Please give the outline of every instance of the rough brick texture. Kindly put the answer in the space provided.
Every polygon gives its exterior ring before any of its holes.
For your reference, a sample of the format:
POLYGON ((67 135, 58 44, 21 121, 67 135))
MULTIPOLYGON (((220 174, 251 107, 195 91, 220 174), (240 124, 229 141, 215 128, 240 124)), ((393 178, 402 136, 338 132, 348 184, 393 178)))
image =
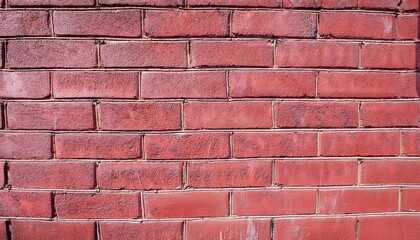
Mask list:
POLYGON ((245 239, 262 240, 303 239, 418 240, 420 232, 420 0, 0 0, 0 239, 67 239, 106 240, 110 239, 227 240, 245 239))

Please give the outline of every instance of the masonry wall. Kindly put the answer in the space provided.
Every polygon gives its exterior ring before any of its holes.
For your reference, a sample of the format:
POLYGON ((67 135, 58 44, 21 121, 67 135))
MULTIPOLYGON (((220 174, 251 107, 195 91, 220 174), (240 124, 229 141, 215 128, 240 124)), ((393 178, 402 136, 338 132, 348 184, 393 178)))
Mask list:
POLYGON ((93 0, 2 0, 0 14, 1 69, 0 76, 0 239, 343 239, 418 239, 420 235, 420 76, 415 70, 420 68, 419 19, 419 0, 93 0))

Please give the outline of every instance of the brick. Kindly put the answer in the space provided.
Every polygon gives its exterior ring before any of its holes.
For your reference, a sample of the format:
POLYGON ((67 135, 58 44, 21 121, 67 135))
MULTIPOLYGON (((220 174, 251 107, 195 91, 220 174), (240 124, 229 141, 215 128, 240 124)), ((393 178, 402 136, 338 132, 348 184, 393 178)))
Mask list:
POLYGON ((0 11, 0 17, 1 21, 7 23, 0 25, 0 36, 4 37, 21 36, 44 36, 51 35, 51 32, 49 28, 48 12, 44 11, 0 11))
POLYGON ((186 238, 189 239, 201 240, 214 239, 261 239, 265 240, 270 239, 270 220, 244 219, 235 219, 233 220, 203 220, 191 221, 186 223, 186 238))
POLYGON ((361 240, 378 239, 385 240, 400 239, 413 240, 417 239, 420 234, 420 226, 418 223, 420 220, 420 215, 391 215, 389 216, 365 216, 359 217, 359 224, 358 239, 361 240))
POLYGON ((0 206, 0 216, 5 217, 27 217, 48 218, 52 217, 51 197, 51 193, 47 192, 10 192, 2 191, 0 194, 0 199, 2 199, 2 203, 0 206))
POLYGON ((322 8, 331 9, 337 9, 352 8, 356 8, 358 3, 358 0, 348 0, 344 1, 340 0, 322 0, 321 4, 322 8))
POLYGON ((141 36, 141 15, 140 11, 134 10, 125 10, 121 11, 55 11, 53 21, 55 33, 60 36, 110 36, 133 37, 137 37, 141 36))
POLYGON ((304 132, 295 133, 289 132, 283 132, 279 133, 235 133, 233 136, 233 155, 238 158, 257 157, 293 157, 316 156, 317 152, 316 145, 316 133, 304 132))
POLYGON ((357 176, 358 170, 357 165, 357 161, 353 160, 349 161, 329 160, 324 161, 312 160, 296 160, 294 161, 276 161, 275 166, 275 183, 279 185, 292 186, 318 186, 349 185, 353 185, 357 183, 357 176))
POLYGON ((52 139, 50 134, 40 134, 18 133, 0 133, 0 158, 21 159, 48 159, 52 157, 52 139))
POLYGON ((361 103, 360 110, 360 115, 361 125, 367 127, 395 127, 402 126, 400 127, 420 126, 420 105, 418 101, 414 102, 365 102, 361 103))
POLYGON ((321 0, 283 0, 283 7, 286 8, 320 8, 321 6, 321 0))
POLYGON ((100 129, 107 130, 172 130, 181 129, 181 104, 179 103, 156 102, 132 103, 113 103, 107 102, 99 104, 99 113, 100 117, 99 122, 100 129))
POLYGON ((200 159, 223 158, 228 158, 230 155, 230 145, 229 134, 225 133, 183 133, 179 134, 167 134, 145 135, 145 153, 146 159, 200 159))
POLYGON ((334 68, 355 68, 358 66, 359 58, 359 43, 339 42, 331 42, 309 41, 284 41, 278 43, 276 52, 277 56, 277 63, 279 67, 311 67, 334 68))
POLYGON ((360 7, 358 8, 373 9, 394 10, 397 10, 401 1, 397 0, 359 0, 358 6, 360 7))
POLYGON ((145 34, 149 37, 216 37, 229 36, 229 11, 197 10, 182 10, 176 11, 156 10, 146 11, 144 23, 145 34))
POLYGON ((416 90, 417 86, 416 74, 407 73, 400 73, 364 72, 320 72, 318 84, 318 95, 322 98, 387 98, 410 97, 416 97, 419 95, 416 90))
POLYGON ((0 162, 0 188, 3 188, 5 186, 6 182, 5 169, 6 163, 4 162, 0 162))
POLYGON ((420 131, 404 131, 401 138, 402 144, 402 154, 406 156, 420 156, 420 131))
POLYGON ((0 129, 4 128, 5 127, 4 125, 5 119, 3 119, 4 114, 4 110, 5 111, 2 103, 0 103, 0 129))
POLYGON ((97 218, 101 219, 108 218, 122 218, 120 219, 138 218, 141 214, 140 197, 138 193, 121 194, 105 193, 97 194, 75 193, 67 194, 55 194, 55 204, 58 218, 97 218))
POLYGON ((96 48, 93 41, 83 40, 12 40, 14 41, 9 41, 7 51, 7 66, 11 68, 92 68, 96 66, 96 48))
POLYGON ((8 118, 7 120, 9 129, 35 129, 58 130, 89 130, 94 129, 94 109, 92 103, 84 102, 46 102, 42 103, 28 102, 21 102, 17 103, 9 103, 7 106, 8 118))
MULTIPOLYGON (((6 227, 6 220, 0 220, 0 236, 4 237, 3 238, 3 239, 7 239, 8 235, 6 227)), ((1 0, 0 2, 1 4, 1 0)))
POLYGON ((129 134, 100 134, 78 133, 73 134, 59 134, 55 135, 56 157, 64 159, 92 158, 107 159, 132 159, 141 158, 141 140, 139 135, 129 134))
POLYGON ((355 102, 329 102, 321 101, 323 102, 305 101, 283 101, 275 104, 274 108, 275 112, 276 126, 283 128, 326 128, 335 127, 339 128, 350 127, 358 127, 358 104, 355 102))
POLYGON ((316 190, 271 190, 257 191, 234 191, 232 199, 233 203, 233 211, 234 215, 245 216, 264 215, 262 216, 271 215, 300 214, 308 214, 315 213, 315 196, 316 190))
POLYGON ((402 11, 408 11, 419 10, 420 8, 420 2, 417 0, 403 0, 400 7, 402 11))
POLYGON ((41 99, 46 98, 50 96, 50 76, 49 72, 8 72, 2 71, 4 72, 0 72, 0 98, 4 98, 35 99, 41 99))
POLYGON ((187 178, 188 186, 196 188, 221 187, 219 188, 230 187, 255 187, 259 186, 264 187, 271 185, 271 161, 242 161, 220 162, 206 162, 188 163, 187 168, 187 178))
POLYGON ((8 4, 11 6, 41 6, 39 7, 46 6, 69 7, 76 6, 93 6, 95 2, 93 1, 95 0, 8 0, 8 4))
POLYGON ((414 44, 405 44, 401 43, 399 44, 395 43, 391 44, 381 43, 365 43, 362 48, 361 53, 361 64, 363 68, 374 69, 415 69, 416 67, 420 68, 420 63, 416 63, 416 52, 419 51, 414 44))
POLYGON ((28 188, 32 189, 36 188, 55 189, 91 189, 95 188, 95 164, 87 162, 11 162, 9 165, 9 180, 11 185, 15 188, 28 188))
POLYGON ((147 218, 154 218, 158 219, 165 218, 209 217, 224 216, 228 216, 228 192, 212 192, 199 191, 195 192, 186 192, 168 193, 146 194, 144 195, 145 203, 145 212, 147 218))
POLYGON ((353 213, 380 212, 384 212, 397 211, 398 207, 398 189, 342 189, 340 190, 320 190, 319 201, 319 210, 321 214, 353 213))
POLYGON ((153 6, 168 7, 172 7, 183 6, 184 0, 99 0, 100 5, 125 5, 146 6, 153 6))
POLYGON ((226 85, 226 76, 225 72, 219 71, 205 71, 193 72, 143 72, 141 76, 141 97, 149 99, 162 98, 227 98, 226 85))
POLYGON ((358 38, 381 39, 396 39, 396 17, 392 14, 387 14, 351 12, 321 12, 320 17, 319 34, 324 37, 341 38, 358 38), (369 25, 365 23, 369 21, 369 25))
POLYGON ((62 221, 58 222, 46 221, 27 221, 13 220, 10 226, 11 230, 11 233, 15 239, 31 239, 35 240, 52 239, 59 239, 64 237, 68 240, 75 240, 80 239, 91 240, 95 239, 95 226, 94 222, 68 222, 62 221))
POLYGON ((271 102, 251 102, 239 101, 237 102, 188 102, 184 104, 184 124, 186 129, 221 129, 244 128, 271 128, 272 125, 271 102))
POLYGON ((239 98, 246 97, 314 97, 316 89, 316 76, 314 72, 288 72, 266 71, 233 71, 229 73, 229 86, 230 96, 239 98))
POLYGON ((150 163, 142 162, 130 163, 101 163, 97 170, 98 187, 102 189, 131 189, 135 190, 140 189, 144 190, 155 189, 177 189, 181 187, 182 169, 182 163, 150 163))
POLYGON ((414 189, 408 188, 407 188, 402 189, 401 209, 404 211, 420 211, 420 189, 418 188, 412 188, 414 189))
POLYGON ((102 65, 105 67, 150 67, 179 68, 183 68, 187 67, 187 46, 185 42, 146 41, 133 42, 119 41, 106 41, 104 45, 101 45, 101 55, 102 65))
POLYGON ((232 23, 232 31, 235 36, 257 36, 280 37, 295 37, 312 38, 316 37, 317 15, 312 13, 293 12, 285 11, 234 11, 232 23))
POLYGON ((273 44, 268 41, 193 41, 190 48, 191 54, 191 63, 193 67, 273 67, 273 44))
POLYGON ((178 240, 182 240, 182 222, 143 222, 142 223, 136 222, 100 222, 101 236, 104 239, 150 239, 163 240, 167 239, 178 240))
POLYGON ((404 39, 402 40, 408 39, 412 39, 414 40, 419 39, 420 25, 420 16, 418 15, 399 15, 397 19, 398 29, 398 39, 404 39))
POLYGON ((321 156, 398 156, 400 152, 400 141, 399 132, 392 131, 388 132, 384 131, 378 132, 320 132, 320 152, 321 156))
POLYGON ((57 71, 53 73, 53 92, 55 98, 113 98, 131 99, 138 98, 138 84, 139 74, 135 72, 109 72, 87 71, 78 72, 66 71, 57 71))
POLYGON ((401 159, 403 160, 373 160, 363 161, 361 166, 360 181, 363 184, 377 185, 380 184, 420 184, 420 162, 416 160, 412 161, 401 159))
POLYGON ((347 218, 307 218, 277 219, 274 220, 274 239, 298 239, 303 237, 306 239, 313 239, 334 240, 338 238, 345 240, 356 239, 356 235, 355 231, 356 227, 356 219, 351 217, 347 218))
POLYGON ((189 0, 188 3, 189 6, 227 6, 246 7, 280 7, 281 5, 281 1, 283 0, 189 0))

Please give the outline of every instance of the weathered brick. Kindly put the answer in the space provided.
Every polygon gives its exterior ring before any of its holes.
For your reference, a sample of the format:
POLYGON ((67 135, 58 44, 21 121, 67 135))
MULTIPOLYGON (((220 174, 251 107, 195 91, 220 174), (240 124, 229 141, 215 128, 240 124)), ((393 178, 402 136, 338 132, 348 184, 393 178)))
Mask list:
POLYGON ((52 157, 52 138, 50 134, 41 134, 19 133, 0 133, 0 158, 21 159, 48 159, 52 157))
POLYGON ((322 8, 331 9, 337 9, 352 8, 356 8, 358 3, 358 0, 345 0, 347 1, 339 0, 322 0, 321 3, 322 8))
POLYGON ((165 221, 163 222, 141 222, 143 223, 135 222, 100 222, 101 237, 104 239, 150 239, 163 240, 167 239, 176 240, 182 240, 182 222, 171 222, 165 221))
POLYGON ((420 10, 420 2, 417 0, 402 0, 401 7, 400 5, 401 10, 406 11, 420 10))
POLYGON ((36 71, 26 72, 10 72, 2 71, 0 74, 0 98, 8 98, 31 99, 41 99, 46 98, 50 96, 50 76, 49 72, 42 71, 34 72, 36 71))
POLYGON ((416 61, 416 56, 419 50, 415 44, 393 43, 394 44, 380 43, 365 43, 362 48, 361 53, 361 64, 363 68, 374 69, 411 69, 420 68, 420 62, 416 61))
POLYGON ((420 211, 420 189, 418 188, 404 188, 403 190, 402 188, 401 208, 404 211, 420 211))
POLYGON ((385 240, 402 239, 413 240, 417 239, 420 234, 420 227, 418 223, 420 220, 420 215, 386 215, 384 216, 363 216, 359 217, 358 238, 359 240, 363 240, 378 239, 385 240))
POLYGON ((191 6, 228 6, 247 7, 280 7, 281 5, 281 1, 283 0, 188 0, 188 5, 191 6))
POLYGON ((359 0, 358 4, 359 8, 372 9, 376 9, 393 10, 397 10, 401 1, 399 0, 359 0))
POLYGON ((64 238, 68 240, 76 240, 80 239, 89 240, 95 240, 95 226, 94 222, 71 222, 61 221, 57 222, 49 221, 27 221, 13 220, 10 226, 12 235, 14 239, 31 239, 35 240, 50 239, 57 239, 64 238))
POLYGON ((401 151, 403 155, 408 156, 420 156, 420 131, 405 131, 401 133, 403 134, 401 139, 402 143, 402 147, 401 151))
POLYGON ((100 5, 125 5, 146 6, 151 6, 168 7, 172 7, 183 6, 184 0, 99 0, 100 5))
POLYGON ((367 127, 408 127, 412 126, 413 127, 420 126, 420 103, 416 101, 417 102, 362 102, 360 108, 360 115, 361 125, 367 127))
POLYGON ((8 4, 11 6, 52 6, 63 7, 82 6, 93 6, 95 2, 95 0, 8 0, 8 4))
POLYGON ((361 166, 360 181, 363 184, 375 185, 382 184, 420 184, 420 161, 414 160, 391 160, 385 159, 387 160, 371 160, 363 161, 361 166))
POLYGON ((398 29, 398 39, 403 39, 403 40, 407 39, 411 39, 416 40, 414 39, 419 39, 420 35, 419 33, 420 27, 420 16, 418 15, 399 15, 397 19, 398 29))
POLYGON ((283 7, 288 8, 320 8, 321 6, 321 0, 283 0, 283 7))
POLYGON ((4 24, 0 24, 0 36, 4 37, 21 36, 44 36, 51 35, 51 32, 49 28, 48 12, 44 11, 0 11, 0 19, 4 24))
POLYGON ((27 217, 48 218, 52 217, 51 197, 51 193, 47 192, 12 192, 0 191, 0 198, 2 202, 0 206, 0 216, 5 217, 27 217))
POLYGON ((5 186, 6 182, 5 169, 6 163, 4 162, 0 162, 0 188, 3 188, 5 186))

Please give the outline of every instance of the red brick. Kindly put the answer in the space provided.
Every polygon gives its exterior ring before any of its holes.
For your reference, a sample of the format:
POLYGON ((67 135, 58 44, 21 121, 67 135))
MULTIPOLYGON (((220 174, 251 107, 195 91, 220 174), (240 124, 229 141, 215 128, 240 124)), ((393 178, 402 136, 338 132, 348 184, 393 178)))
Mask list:
POLYGON ((283 128, 326 128, 335 127, 339 128, 350 127, 358 127, 358 104, 355 102, 329 102, 321 101, 323 102, 305 101, 283 101, 275 104, 275 112, 276 126, 283 128))
MULTIPOLYGON (((7 239, 8 235, 6 227, 6 221, 4 220, 0 220, 0 237, 1 235, 3 239, 7 239)), ((1 0, 0 2, 1 4, 1 0)))
POLYGON ((181 104, 179 103, 158 102, 128 103, 109 103, 101 103, 99 106, 99 125, 101 129, 106 130, 172 130, 181 129, 181 104))
POLYGON ((406 11, 419 10, 420 8, 420 2, 417 0, 402 0, 402 2, 401 7, 400 5, 401 10, 406 11))
POLYGON ((282 42, 278 42, 276 54, 277 54, 277 64, 281 67, 312 67, 335 68, 341 67, 344 68, 355 68, 358 66, 359 58, 359 43, 339 42, 330 42, 308 41, 284 41, 282 42))
POLYGON ((122 194, 103 193, 99 194, 75 193, 68 194, 56 194, 55 199, 55 204, 58 218, 122 218, 138 218, 141 214, 140 197, 138 193, 122 194))
POLYGON ((320 8, 321 6, 321 0, 283 0, 283 7, 288 8, 320 8))
POLYGON ((364 161, 361 166, 360 182, 364 184, 378 185, 379 184, 420 184, 420 161, 416 160, 411 161, 407 160, 398 160, 372 160, 364 161))
POLYGON ((146 6, 151 6, 170 7, 183 6, 184 0, 99 0, 100 4, 103 5, 127 5, 146 6))
POLYGON ((11 6, 38 6, 42 7, 43 6, 54 6, 63 7, 70 6, 68 7, 75 6, 93 6, 95 2, 93 1, 95 0, 8 0, 8 4, 11 6))
POLYGON ((95 226, 94 222, 66 222, 62 221, 58 222, 46 221, 23 221, 13 220, 10 226, 13 238, 18 239, 31 239, 36 240, 53 239, 57 239, 64 238, 67 240, 75 240, 80 239, 83 235, 83 239, 90 240, 95 240, 95 226))
POLYGON ((5 174, 5 164, 6 166, 5 162, 0 162, 0 188, 3 188, 4 187, 6 183, 5 174))
POLYGON ((302 132, 297 133, 289 132, 282 132, 278 133, 235 133, 233 136, 234 157, 240 158, 255 157, 288 157, 293 156, 293 157, 316 156, 317 152, 316 145, 316 133, 302 132))
POLYGON ((191 221, 186 223, 186 238, 189 239, 199 240, 216 239, 257 239, 266 240, 270 239, 270 220, 244 219, 234 219, 232 220, 203 220, 191 221))
POLYGON ((91 68, 96 66, 96 48, 93 41, 81 40, 13 40, 8 43, 7 54, 7 65, 11 68, 91 68))
POLYGON ((188 163, 187 167, 188 185, 197 188, 220 187, 244 187, 271 186, 271 161, 258 161, 254 160, 252 161, 207 162, 188 163))
POLYGON ((420 31, 420 19, 419 15, 399 15, 397 20, 398 28, 398 39, 418 39, 420 35, 419 33, 420 31))
POLYGON ((17 36, 44 36, 51 35, 51 32, 49 28, 48 13, 45 11, 2 11, 0 14, 0 19, 7 24, 0 24, 0 36, 4 37, 17 36))
POLYGON ((358 240, 369 240, 374 239, 389 240, 398 239, 413 240, 417 239, 420 234, 420 225, 418 224, 420 220, 420 215, 392 215, 388 216, 363 216, 359 217, 359 221, 358 240))
POLYGON ((320 190, 319 201, 319 210, 321 214, 353 213, 374 212, 384 212, 397 211, 398 205, 398 189, 342 189, 340 190, 320 190))
POLYGON ((108 67, 155 67, 178 68, 183 68, 187 67, 187 46, 185 42, 146 41, 133 42, 120 41, 108 41, 103 45, 101 45, 101 58, 103 66, 108 67))
POLYGON ((335 240, 338 238, 344 240, 349 240, 356 239, 356 235, 355 231, 356 227, 356 218, 294 218, 290 219, 274 219, 274 239, 295 239, 293 240, 301 239, 314 240, 318 239, 327 240, 335 240))
POLYGON ((276 161, 275 166, 275 183, 279 185, 292 186, 318 186, 341 185, 354 185, 357 181, 357 161, 353 160, 349 161, 328 160, 324 161, 306 160, 298 160, 294 161, 276 161))
POLYGON ((410 97, 416 97, 420 95, 416 92, 417 85, 416 74, 407 73, 399 73, 365 72, 320 72, 318 84, 318 95, 322 98, 387 98, 410 97))
POLYGON ((415 44, 411 44, 395 43, 391 44, 381 43, 365 43, 362 48, 361 53, 361 64, 363 68, 378 69, 415 69, 416 67, 420 67, 420 63, 416 63, 416 52, 418 51, 415 44))
POLYGON ((268 41, 196 41, 191 43, 191 63, 193 67, 273 67, 273 44, 268 41))
POLYGON ((381 131, 383 132, 320 132, 320 152, 321 156, 398 156, 400 152, 400 141, 399 132, 394 131, 390 132, 381 131))
POLYGON ((402 189, 401 209, 407 211, 420 211, 420 189, 418 188, 411 189, 409 188, 402 189))
POLYGON ((320 21, 319 31, 320 35, 325 37, 342 38, 358 38, 381 39, 396 39, 396 20, 395 15, 391 14, 366 13, 354 12, 321 12, 319 23, 320 21), (365 23, 369 22, 369 24, 365 23))
POLYGON ((322 6, 322 8, 331 9, 337 9, 352 8, 356 8, 358 3, 358 0, 345 0, 347 1, 339 0, 322 0, 321 4, 322 6))
POLYGON ((9 103, 7 106, 8 127, 11 129, 36 129, 59 130, 87 130, 94 129, 94 109, 92 103, 84 102, 46 102, 42 103, 28 102, 20 102, 18 103, 9 103))
POLYGON ((241 216, 266 215, 304 214, 315 213, 315 200, 316 190, 266 190, 264 191, 234 191, 232 203, 233 207, 233 214, 241 216))
POLYGON ((55 11, 53 20, 54 27, 54 31, 57 35, 64 36, 73 36, 77 35, 82 36, 110 36, 133 37, 137 37, 141 36, 141 13, 137 10, 126 10, 122 11, 55 11))
POLYGON ((122 239, 149 239, 164 240, 168 239, 175 240, 182 240, 182 222, 166 222, 141 222, 143 223, 135 222, 99 222, 100 226, 101 234, 102 239, 115 239, 113 240, 122 239))
POLYGON ((2 202, 0 206, 0 216, 5 217, 27 217, 48 218, 52 217, 51 197, 51 193, 47 192, 10 192, 2 191, 0 194, 0 198, 2 202))
POLYGON ((78 133, 73 134, 59 134, 55 135, 56 157, 59 158, 69 159, 74 158, 88 158, 111 159, 132 159, 141 158, 141 140, 139 135, 129 134, 100 134, 78 133))
POLYGON ((365 102, 361 103, 360 111, 361 125, 367 127, 395 127, 402 126, 400 127, 420 126, 420 105, 418 101, 413 102, 365 102))
POLYGON ((184 123, 186 129, 221 129, 244 128, 271 128, 272 125, 271 102, 251 102, 239 101, 237 102, 188 102, 184 104, 184 123))
POLYGON ((15 188, 29 188, 31 189, 35 188, 56 189, 93 189, 95 186, 95 163, 81 162, 24 162, 20 163, 12 162, 9 165, 9 180, 11 185, 15 188))
POLYGON ((188 0, 188 5, 191 6, 228 6, 247 7, 280 7, 281 5, 281 1, 283 0, 188 0))
POLYGON ((155 189, 177 189, 181 187, 182 169, 182 163, 150 163, 142 162, 130 163, 101 163, 98 168, 97 172, 98 186, 102 189, 134 189, 132 190, 140 189, 144 190, 155 189))
POLYGON ((160 98, 226 98, 227 94, 226 91, 226 76, 225 72, 219 71, 203 71, 195 72, 189 71, 191 72, 143 72, 141 76, 141 97, 149 99, 160 98))
POLYGON ((0 103, 0 129, 4 128, 5 127, 4 125, 5 119, 3 119, 4 114, 4 110, 5 111, 2 103, 0 103))
POLYGON ((56 71, 53 75, 53 90, 55 98, 127 98, 132 99, 138 97, 138 84, 139 74, 135 72, 108 72, 86 71, 79 72, 63 71, 56 71))
POLYGON ((420 156, 420 131, 406 131, 402 132, 402 154, 406 156, 420 156))
POLYGON ((317 15, 312 13, 293 12, 285 11, 234 11, 232 25, 233 34, 237 36, 258 36, 281 37, 295 37, 312 38, 316 37, 316 33, 317 15))
POLYGON ((228 158, 230 155, 230 145, 229 134, 225 133, 193 133, 189 134, 183 133, 178 134, 167 134, 145 135, 145 153, 146 159, 195 159, 218 158, 228 158))
POLYGON ((150 11, 146 11, 144 22, 145 34, 149 37, 220 37, 229 35, 229 11, 197 10, 182 10, 176 11, 154 10, 150 11))
POLYGON ((41 99, 46 98, 50 96, 50 76, 49 72, 0 72, 0 98, 4 98, 37 99, 41 99))
POLYGON ((360 7, 358 8, 372 9, 376 9, 393 10, 397 10, 399 5, 401 1, 399 0, 359 0, 358 6, 360 7))
POLYGON ((316 76, 314 72, 288 72, 266 71, 233 71, 229 73, 229 86, 230 96, 239 98, 244 97, 314 97, 316 89, 316 76))
POLYGON ((145 201, 145 212, 147 218, 154 218, 158 219, 163 218, 209 217, 224 216, 228 216, 228 192, 210 192, 199 191, 195 192, 186 192, 168 193, 146 194, 144 195, 145 201))
POLYGON ((48 159, 52 157, 52 139, 50 134, 38 134, 16 133, 0 133, 0 158, 21 159, 48 159))

